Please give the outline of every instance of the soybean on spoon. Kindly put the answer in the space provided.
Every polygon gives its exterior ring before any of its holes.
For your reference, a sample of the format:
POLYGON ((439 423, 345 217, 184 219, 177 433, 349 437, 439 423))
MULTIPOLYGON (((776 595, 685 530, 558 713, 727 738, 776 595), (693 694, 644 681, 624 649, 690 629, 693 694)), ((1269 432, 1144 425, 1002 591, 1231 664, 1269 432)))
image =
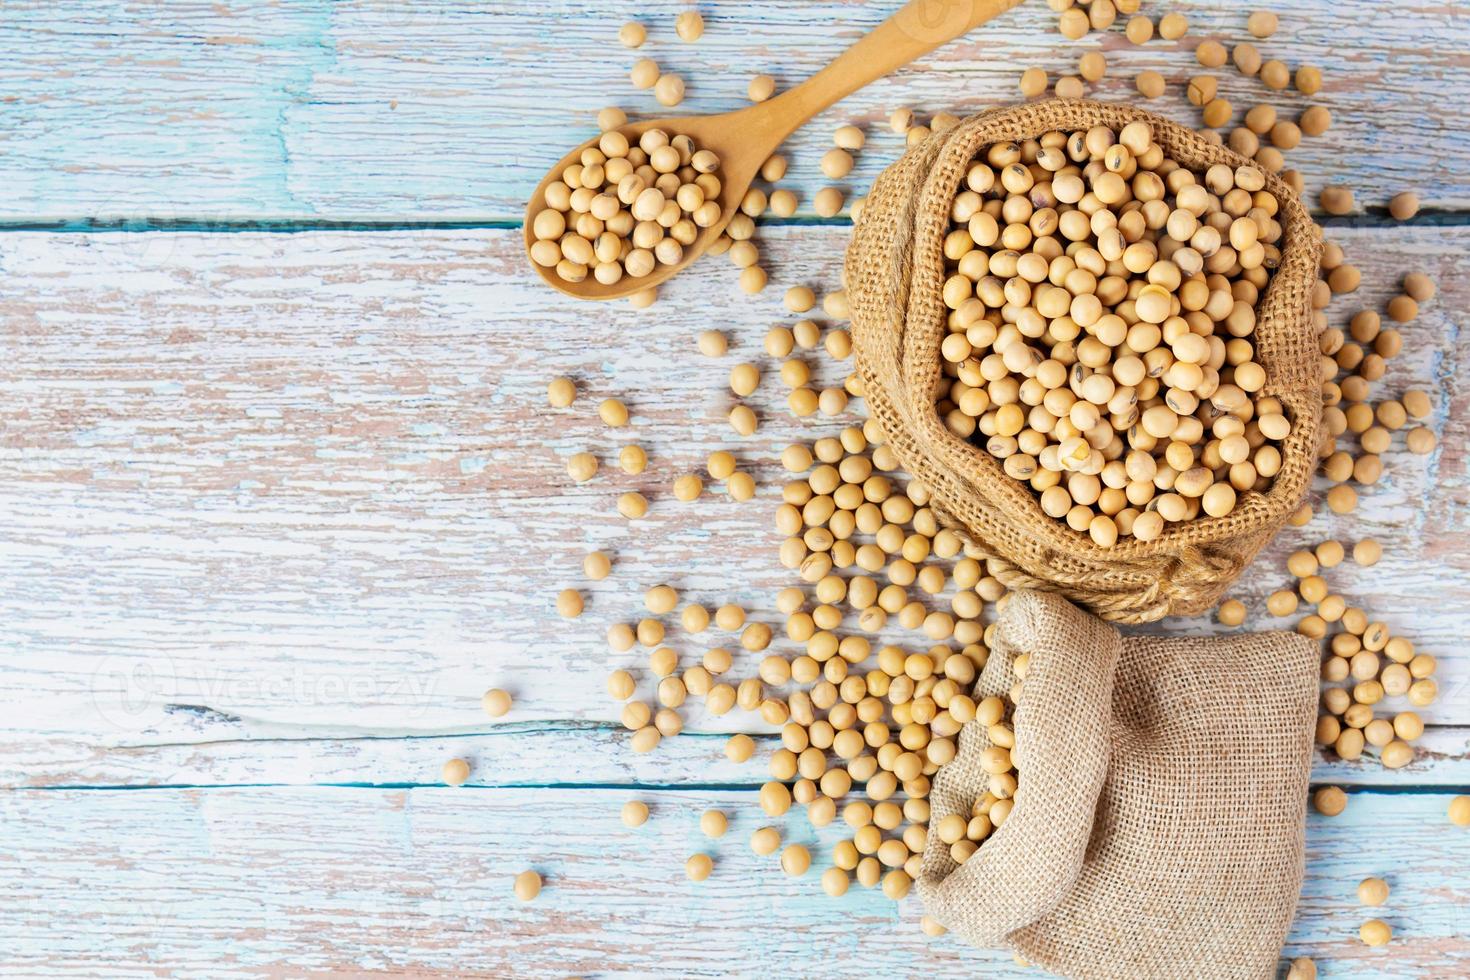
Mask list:
MULTIPOLYGON (((626 276, 607 286, 590 275, 581 282, 565 282, 553 269, 530 263, 550 286, 568 295, 583 299, 616 300, 666 281, 701 255, 717 238, 731 220, 763 163, 796 128, 839 100, 1017 5, 1021 0, 912 0, 807 81, 765 102, 723 114, 655 119, 626 124, 617 129, 634 145, 645 131, 656 128, 690 136, 700 148, 712 150, 720 159, 720 219, 700 231, 677 264, 657 266, 648 276, 626 276)), ((524 226, 527 255, 535 243, 532 220, 545 206, 546 187, 559 179, 566 168, 579 162, 582 151, 598 143, 595 137, 568 153, 542 180, 529 200, 524 226)))

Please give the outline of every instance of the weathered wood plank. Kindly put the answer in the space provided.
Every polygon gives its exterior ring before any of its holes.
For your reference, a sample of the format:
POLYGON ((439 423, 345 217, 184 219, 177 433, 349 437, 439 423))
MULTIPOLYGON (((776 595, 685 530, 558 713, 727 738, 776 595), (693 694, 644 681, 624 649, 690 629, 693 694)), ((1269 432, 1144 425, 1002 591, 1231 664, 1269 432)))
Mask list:
MULTIPOLYGON (((780 445, 817 430, 784 416, 773 381, 755 400, 767 418, 759 437, 740 441, 720 422, 727 366, 685 357, 693 330, 729 325, 738 357, 760 360, 758 318, 785 321, 777 290, 746 306, 718 261, 672 287, 654 315, 567 306, 527 284, 513 232, 200 236, 0 236, 0 354, 0 719, 0 786, 0 809, 0 969, 9 974, 240 976, 320 970, 499 976, 710 976, 777 969, 806 977, 943 971, 1019 977, 1006 955, 919 936, 916 907, 854 890, 836 913, 811 877, 793 883, 746 848, 761 763, 729 764, 719 730, 762 728, 747 716, 689 717, 691 731, 646 757, 628 752, 601 683, 614 659, 597 638, 608 621, 636 616, 641 588, 666 580, 704 602, 736 600, 762 612, 783 584, 768 524, 780 445), (735 446, 767 490, 757 502, 679 507, 661 490, 715 446, 735 446), (591 545, 616 551, 618 568, 578 624, 556 622, 549 601, 591 545), (572 487, 561 464, 570 452, 632 439, 650 447, 651 472, 572 487), (653 487, 654 516, 629 530, 610 510, 613 487, 653 487), (589 411, 605 393, 630 399, 635 431, 609 440, 589 411), (584 381, 578 413, 546 414, 540 388, 556 372, 584 381), (543 900, 525 908, 509 899, 510 876, 530 865, 549 875, 543 900), (505 725, 486 721, 476 702, 488 684, 512 687, 519 702, 505 725), (694 815, 709 805, 731 810, 735 831, 713 845, 698 834, 694 815), (426 788, 450 754, 475 762, 472 788, 426 788), (633 833, 617 823, 617 806, 635 792, 654 803, 654 823, 633 833), (708 847, 721 863, 707 887, 683 880, 684 856, 708 847)), ((789 84, 824 62, 896 4, 706 2, 710 34, 694 48, 670 38, 675 2, 526 5, 303 0, 237 7, 208 3, 57 5, 21 0, 1 19, 0 221, 156 219, 190 225, 253 219, 514 221, 539 170, 610 100, 647 113, 657 107, 623 81, 631 55, 611 42, 616 25, 635 8, 655 29, 648 53, 690 79, 690 112, 738 106, 748 73, 767 69, 789 84)), ((1341 587, 1441 657, 1444 694, 1415 765, 1391 775, 1372 763, 1319 762, 1315 779, 1400 792, 1356 792, 1344 818, 1311 818, 1308 883, 1289 951, 1316 954, 1332 976, 1465 975, 1468 837, 1444 821, 1445 795, 1402 790, 1470 785, 1470 668, 1461 645, 1470 580, 1462 359, 1466 229, 1342 233, 1381 299, 1389 276, 1427 262, 1447 291, 1416 326, 1384 389, 1427 380, 1442 399, 1434 424, 1445 449, 1426 460, 1398 452, 1353 519, 1325 517, 1278 544, 1240 589, 1253 604, 1284 580, 1279 558, 1297 542, 1373 532, 1389 549, 1379 568, 1340 572, 1341 587), (1388 875, 1396 945, 1376 952, 1357 944, 1356 880, 1388 875)), ((1284 0, 1282 33, 1263 50, 1325 67, 1335 130, 1291 155, 1310 183, 1351 182, 1368 206, 1411 184, 1436 208, 1470 207, 1469 136, 1452 124, 1470 79, 1465 13, 1435 4, 1399 6, 1387 21, 1368 0, 1335 7, 1284 0)), ((874 142, 845 186, 857 192, 899 149, 879 121, 894 104, 961 111, 1012 100, 1019 66, 1062 68, 1100 44, 1111 58, 1102 97, 1129 98, 1132 72, 1155 67, 1171 79, 1167 111, 1188 120, 1177 86, 1194 68, 1186 46, 1058 41, 1043 4, 1027 4, 1000 24, 841 105, 792 142, 792 185, 809 202, 828 133, 838 121, 866 121, 874 142)), ((834 283, 841 230, 772 229, 765 245, 780 283, 834 283)), ((1241 13, 1176 2, 1207 35, 1241 36, 1241 13)), ((1225 71, 1224 92, 1242 108, 1265 93, 1225 71)), ((675 638, 688 657, 729 635, 675 638)), ((831 847, 796 815, 792 839, 831 847)))
MULTIPOLYGON (((865 975, 908 976, 921 961, 925 971, 1023 977, 1003 951, 965 949, 951 935, 931 940, 917 930, 918 902, 898 904, 856 886, 840 901, 822 895, 815 872, 793 881, 746 846, 751 830, 768 823, 749 792, 715 791, 364 789, 294 788, 197 791, 23 791, 0 796, 0 854, 17 873, 0 876, 0 966, 8 974, 240 976, 320 970, 529 977, 673 975, 699 977, 766 972, 815 977, 850 976, 856 962, 865 975), (510 894, 513 875, 530 867, 542 872, 547 884, 537 902, 522 906, 510 894), (731 831, 717 842, 700 835, 696 815, 711 806, 731 815, 731 831), (619 805, 635 795, 651 803, 652 821, 634 832, 619 823, 619 805), (716 874, 703 885, 685 881, 682 863, 695 851, 716 857, 716 874), (123 839, 118 827, 140 828, 123 839)), ((1372 978, 1462 975, 1470 967, 1470 943, 1461 927, 1470 896, 1456 870, 1470 862, 1470 835, 1445 820, 1446 796, 1356 793, 1342 818, 1310 818, 1308 876, 1288 952, 1313 954, 1331 976, 1372 978), (1394 892, 1381 914, 1397 931, 1393 946, 1371 951, 1357 942, 1356 925, 1368 916, 1353 892, 1361 877, 1386 876, 1394 892)), ((826 866, 839 826, 813 832, 801 814, 780 821, 788 840, 812 846, 817 871, 826 866)))
MULTIPOLYGON (((690 94, 680 111, 715 112, 740 106, 749 76, 768 71, 786 87, 812 73, 897 7, 897 2, 717 0, 702 3, 709 30, 696 46, 678 42, 671 27, 682 0, 468 4, 444 0, 291 0, 265 5, 224 5, 204 2, 55 4, 22 0, 8 3, 0 31, 0 85, 5 90, 0 217, 23 221, 96 217, 229 220, 267 217, 518 220, 530 189, 565 146, 591 135, 593 113, 611 101, 642 114, 667 113, 626 81, 629 65, 645 53, 687 79, 690 94), (617 25, 635 15, 650 25, 652 40, 636 55, 616 44, 617 25)), ((1386 19, 1375 0, 1346 0, 1327 10, 1313 0, 1281 0, 1281 32, 1260 46, 1267 56, 1322 66, 1334 129, 1289 154, 1313 188, 1334 180, 1355 184, 1363 205, 1381 205, 1395 191, 1416 186, 1432 208, 1470 207, 1470 133, 1453 123, 1470 80, 1470 19, 1461 6, 1433 2, 1398 4, 1386 19)), ((807 203, 822 183, 816 163, 837 123, 868 122, 874 143, 844 186, 864 189, 900 145, 881 123, 893 107, 968 112, 1016 101, 1019 70, 1039 64, 1054 77, 1073 70, 1079 53, 1099 47, 1110 56, 1109 76, 1094 91, 1103 99, 1132 100, 1132 77, 1143 68, 1164 72, 1171 90, 1156 106, 1186 122, 1197 118, 1181 96, 1199 39, 1246 40, 1243 11, 1200 0, 1175 0, 1168 9, 1189 15, 1192 33, 1184 41, 1128 45, 1119 25, 1104 36, 1066 42, 1045 4, 1030 3, 841 104, 790 141, 791 185, 807 203)), ((1222 92, 1240 108, 1270 100, 1294 117, 1307 101, 1222 70, 1222 92)))
MULTIPOLYGON (((0 645, 13 652, 0 676, 0 723, 14 733, 57 732, 126 745, 239 736, 233 718, 255 734, 328 736, 484 731, 479 693, 497 684, 517 693, 516 721, 615 718, 603 684, 609 668, 642 663, 642 653, 611 656, 601 638, 608 623, 640 616, 642 589, 666 580, 701 602, 738 601, 770 621, 772 595, 792 581, 773 557, 778 540, 770 524, 782 445, 836 428, 790 418, 773 371, 753 400, 766 420, 756 437, 739 439, 719 417, 731 401, 724 377, 737 358, 769 364, 759 345, 765 322, 790 322, 779 302, 780 286, 835 282, 843 235, 839 230, 783 228, 764 236, 776 287, 731 314, 736 291, 723 260, 703 261, 650 312, 570 305, 527 285, 515 233, 0 235, 0 269, 12 285, 4 302, 0 506, 7 560, 0 564, 0 645), (757 500, 739 505, 715 493, 694 506, 678 505, 663 489, 719 446, 734 448, 763 484, 757 500), (568 454, 591 446, 603 455, 636 438, 654 461, 638 480, 616 472, 576 488, 562 466, 568 454), (616 574, 587 589, 588 612, 573 624, 553 616, 554 592, 579 581, 580 556, 591 546, 616 553, 616 574), (546 411, 543 385, 555 373, 578 377, 585 393, 571 411, 546 411), (635 424, 613 435, 595 420, 595 399, 613 393, 629 399, 635 424), (730 329, 733 354, 714 364, 692 353, 692 334, 711 325, 730 329), (651 517, 630 525, 613 512, 614 493, 633 486, 651 493, 651 517)), ((1444 697, 1428 717, 1446 725, 1470 721, 1463 633, 1470 558, 1464 362, 1470 229, 1415 229, 1339 233, 1371 287, 1334 310, 1334 318, 1381 299, 1403 270, 1426 267, 1441 283, 1380 389, 1426 384, 1435 393, 1441 449, 1429 458, 1390 451, 1385 476, 1350 519, 1320 514, 1309 528, 1284 534, 1237 590, 1260 615, 1262 596, 1286 582, 1281 556, 1331 533, 1350 541, 1370 532, 1387 545, 1378 567, 1334 571, 1333 582, 1441 659, 1444 697)), ((694 640, 671 634, 687 657, 734 638, 716 631, 694 640)), ((843 369, 821 355, 819 374, 834 382, 843 369)), ((711 728, 741 728, 752 722, 735 712, 711 728)), ((1211 629, 1204 621, 1178 621, 1171 629, 1211 629)))
MULTIPOLYGON (((547 722, 491 725, 485 730, 431 736, 336 738, 270 738, 237 723, 239 736, 187 743, 102 745, 78 739, 29 737, 0 743, 0 786, 36 788, 290 786, 330 785, 395 786, 438 785, 443 762, 459 756, 472 764, 471 784, 480 787, 571 786, 738 786, 753 788, 767 780, 769 754, 780 745, 777 735, 757 734, 757 753, 749 763, 736 764, 724 756, 725 734, 689 732, 663 740, 652 754, 632 752, 626 730, 603 723, 547 722)), ((1470 787, 1470 728, 1435 727, 1418 742, 1419 757, 1407 768, 1392 773, 1370 758, 1351 763, 1324 754, 1318 758, 1313 775, 1314 783, 1356 786, 1470 787)))

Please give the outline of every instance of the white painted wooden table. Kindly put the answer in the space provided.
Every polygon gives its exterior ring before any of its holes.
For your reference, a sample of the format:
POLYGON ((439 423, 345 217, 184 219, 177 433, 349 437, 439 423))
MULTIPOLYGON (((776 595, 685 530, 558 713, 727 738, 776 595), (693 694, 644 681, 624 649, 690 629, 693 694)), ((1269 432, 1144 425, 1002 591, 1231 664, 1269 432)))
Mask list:
MULTIPOLYGON (((779 447, 814 433, 760 392, 761 433, 740 441, 721 420, 726 366, 688 357, 695 329, 726 328, 737 356, 754 359, 786 285, 835 286, 846 220, 767 221, 760 234, 775 288, 746 302, 724 260, 708 259, 666 290, 653 312, 572 305, 535 284, 520 258, 518 216, 535 178, 608 102, 651 113, 653 99, 630 89, 615 28, 636 10, 653 30, 648 53, 687 78, 693 112, 737 106, 750 73, 801 79, 896 7, 896 2, 702 2, 709 30, 693 47, 672 38, 676 2, 455 3, 448 0, 90 3, 9 0, 0 19, 0 765, 0 970, 9 975, 292 975, 317 970, 501 976, 1022 974, 1005 955, 919 934, 916 907, 856 889, 836 903, 749 853, 759 768, 725 761, 723 732, 766 730, 744 714, 702 718, 650 756, 632 756, 602 686, 613 657, 599 638, 608 623, 633 616, 642 587, 667 580, 695 599, 740 601, 769 621, 771 594, 785 584, 770 524, 779 447), (605 393, 626 396, 653 462, 646 476, 569 485, 564 457, 604 438, 588 407, 605 393), (660 490, 716 444, 732 447, 763 481, 757 501, 678 507, 660 490), (588 589, 588 614, 569 626, 550 607, 591 545, 616 554, 614 578, 588 589), (705 847, 694 814, 713 805, 734 815, 710 883, 684 881, 684 857, 705 847), (652 516, 630 528, 611 509, 613 486, 654 488, 652 516), (580 412, 545 411, 544 381, 557 373, 581 380, 580 412), (528 866, 547 876, 542 899, 525 907, 511 899, 510 878, 528 866), (514 714, 490 723, 477 700, 493 684, 517 694, 514 714), (475 764, 470 787, 439 787, 439 765, 458 754, 475 764), (617 821, 622 801, 650 800, 655 818, 636 832, 617 821)), ((1379 390, 1431 389, 1441 449, 1426 459, 1395 450, 1358 513, 1289 532, 1244 576, 1239 592, 1253 604, 1285 582, 1284 553, 1326 537, 1378 536, 1388 547, 1377 568, 1339 571, 1337 586, 1439 658, 1442 691, 1417 762, 1402 772, 1322 760, 1315 778, 1353 789, 1342 818, 1310 817, 1308 882, 1287 953, 1317 956, 1326 976, 1463 976, 1470 972, 1470 835, 1445 820, 1448 797, 1470 787, 1470 499, 1462 361, 1470 350, 1470 131, 1463 123, 1470 17, 1455 4, 1287 1, 1267 53, 1323 66, 1334 129, 1289 155, 1311 187, 1351 183, 1364 213, 1325 224, 1365 273, 1362 291, 1333 305, 1334 321, 1386 298, 1403 271, 1429 270, 1441 285, 1379 390), (1357 943, 1356 881, 1373 873, 1390 879, 1394 945, 1369 951, 1357 943), (1388 223, 1381 205, 1406 185, 1420 189, 1426 211, 1407 226, 1388 223)), ((966 111, 1011 101, 1021 66, 1066 70, 1083 49, 1104 48, 1112 72, 1095 94, 1125 100, 1136 70, 1160 69, 1172 86, 1155 108, 1191 120, 1180 93, 1200 37, 1243 38, 1242 10, 1189 1, 1190 39, 1131 47, 1118 32, 1066 43, 1038 0, 840 105, 791 142, 791 184, 810 202, 824 141, 839 120, 866 123, 871 140, 847 186, 857 193, 899 149, 880 121, 895 106, 966 111)), ((1258 85, 1222 71, 1222 85, 1239 107, 1261 99, 1258 85)), ((792 816, 789 836, 823 846, 837 839, 792 816)))

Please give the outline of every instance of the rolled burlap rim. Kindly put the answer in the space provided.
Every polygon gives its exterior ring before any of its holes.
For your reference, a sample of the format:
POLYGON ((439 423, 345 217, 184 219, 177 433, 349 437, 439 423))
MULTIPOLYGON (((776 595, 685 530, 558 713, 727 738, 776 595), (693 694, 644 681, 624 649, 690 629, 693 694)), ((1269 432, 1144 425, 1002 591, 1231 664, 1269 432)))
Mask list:
POLYGON ((1252 162, 1180 125, 1143 110, 1082 100, 1056 100, 978 114, 916 145, 878 177, 860 213, 845 264, 858 369, 870 415, 878 421, 903 468, 930 490, 936 516, 962 533, 972 552, 987 558, 991 573, 1010 587, 1058 591, 1109 620, 1134 623, 1202 612, 1214 606, 1230 583, 1301 505, 1317 461, 1321 404, 1319 355, 1310 304, 1321 251, 1321 233, 1294 192, 1277 175, 1266 173, 1266 187, 1281 204, 1277 219, 1283 226, 1282 259, 1257 307, 1256 357, 1269 376, 1263 394, 1278 397, 1294 429, 1281 446, 1283 465, 1266 492, 1243 491, 1232 514, 1170 525, 1152 543, 1125 537, 1108 549, 1043 512, 1032 488, 1007 476, 996 458, 947 429, 934 404, 942 373, 938 346, 947 332, 942 248, 953 200, 978 148, 997 142, 1026 140, 1050 131, 1147 121, 1161 147, 1181 164, 1201 175, 1210 165, 1248 166, 1252 162))

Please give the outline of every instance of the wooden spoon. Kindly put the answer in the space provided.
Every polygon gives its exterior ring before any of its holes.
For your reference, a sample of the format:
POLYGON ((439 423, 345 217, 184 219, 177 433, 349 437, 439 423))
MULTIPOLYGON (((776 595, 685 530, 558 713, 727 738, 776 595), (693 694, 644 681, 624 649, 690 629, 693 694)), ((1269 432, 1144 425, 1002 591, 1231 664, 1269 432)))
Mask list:
MULTIPOLYGON (((654 119, 628 124, 618 129, 634 144, 647 129, 662 128, 671 135, 688 134, 701 149, 710 149, 720 157, 721 217, 685 248, 681 262, 660 266, 643 278, 625 276, 613 285, 604 285, 589 274, 581 283, 564 282, 553 269, 531 264, 548 284, 567 295, 587 299, 614 300, 662 283, 696 259, 715 241, 735 213, 762 164, 796 128, 835 102, 1018 4, 1021 0, 912 0, 810 79, 768 101, 720 115, 654 119)), ((569 166, 578 162, 583 150, 598 143, 596 137, 571 151, 549 172, 531 196, 524 224, 527 253, 535 242, 532 226, 535 215, 545 208, 545 190, 569 166)))

